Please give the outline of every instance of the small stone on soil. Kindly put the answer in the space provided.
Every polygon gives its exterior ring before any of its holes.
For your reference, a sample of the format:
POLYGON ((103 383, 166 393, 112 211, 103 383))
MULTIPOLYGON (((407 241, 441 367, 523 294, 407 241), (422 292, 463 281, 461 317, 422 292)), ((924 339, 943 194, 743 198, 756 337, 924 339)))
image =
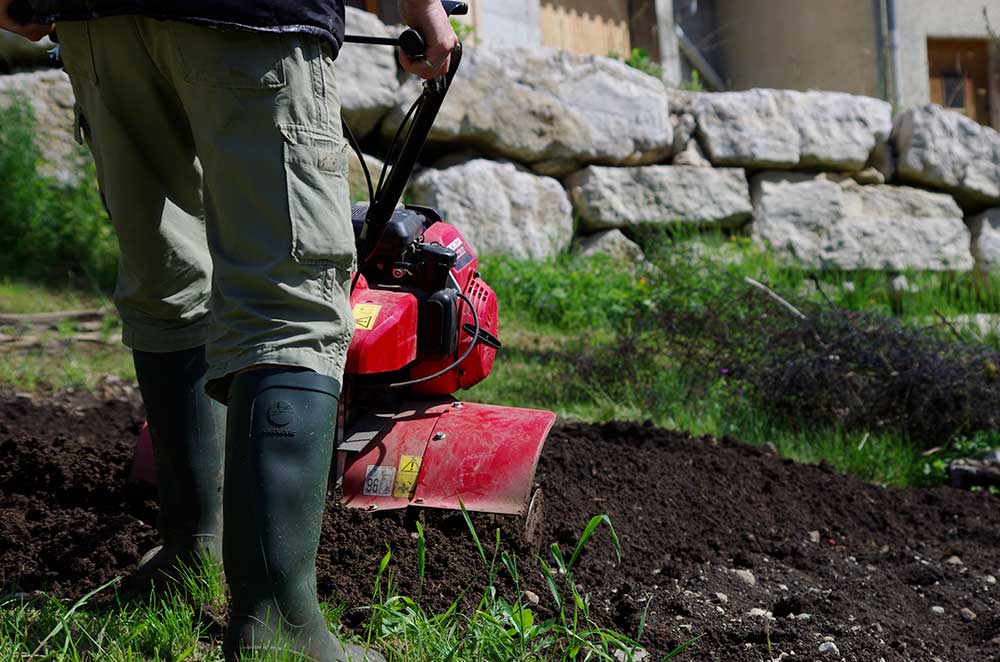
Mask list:
POLYGON ((535 593, 531 591, 525 591, 525 598, 530 604, 535 605, 539 604, 539 596, 535 593))
POLYGON ((972 621, 976 620, 977 616, 975 612, 968 608, 962 608, 960 611, 960 615, 962 620, 967 623, 971 623, 972 621))
POLYGON ((743 582, 749 586, 756 586, 757 581, 752 572, 748 570, 744 569, 736 570, 734 572, 743 582))
POLYGON ((964 565, 960 557, 956 556, 950 556, 946 561, 947 564, 952 565, 964 565))
POLYGON ((761 617, 769 619, 771 618, 771 612, 760 608, 752 608, 748 613, 749 616, 754 618, 761 617))
POLYGON ((714 594, 714 601, 721 603, 727 603, 729 600, 728 596, 724 593, 718 592, 714 594))
POLYGON ((945 609, 943 607, 935 605, 930 608, 930 611, 934 614, 938 615, 942 615, 945 613, 945 609))
POLYGON ((809 538, 812 543, 820 543, 820 531, 809 531, 809 538))
POLYGON ((987 584, 996 585, 997 581, 996 577, 992 575, 986 575, 984 578, 987 584))
POLYGON ((650 657, 645 649, 640 648, 630 652, 619 650, 615 651, 614 655, 616 660, 619 662, 642 662, 650 657))
POLYGON ((819 652, 825 654, 839 655, 839 650, 834 642, 825 642, 819 645, 819 652))

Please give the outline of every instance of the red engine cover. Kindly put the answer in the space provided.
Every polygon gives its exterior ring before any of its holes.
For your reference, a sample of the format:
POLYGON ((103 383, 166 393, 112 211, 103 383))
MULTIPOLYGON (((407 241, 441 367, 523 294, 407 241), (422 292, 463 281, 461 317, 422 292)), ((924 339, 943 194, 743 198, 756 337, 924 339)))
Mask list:
MULTIPOLYGON (((370 374, 395 371, 410 366, 408 379, 420 379, 434 374, 453 364, 469 350, 474 337, 464 330, 465 325, 475 327, 476 319, 467 303, 459 303, 460 319, 457 352, 442 358, 428 358, 417 355, 418 302, 412 294, 387 290, 368 289, 367 281, 362 276, 351 298, 357 329, 348 354, 347 369, 348 374, 370 374)), ((455 251, 457 258, 452 274, 460 290, 473 303, 481 330, 498 336, 498 304, 495 292, 477 275, 478 261, 468 244, 455 227, 439 221, 424 232, 424 242, 441 244, 455 251)), ((450 395, 462 389, 468 389, 485 379, 492 369, 496 350, 480 343, 462 363, 440 377, 412 388, 412 393, 424 396, 450 395)))
POLYGON ((403 368, 417 359, 417 330, 418 308, 417 299, 411 294, 382 290, 369 289, 366 281, 362 275, 351 297, 351 302, 356 329, 348 354, 346 368, 347 374, 370 374, 395 371, 403 368))

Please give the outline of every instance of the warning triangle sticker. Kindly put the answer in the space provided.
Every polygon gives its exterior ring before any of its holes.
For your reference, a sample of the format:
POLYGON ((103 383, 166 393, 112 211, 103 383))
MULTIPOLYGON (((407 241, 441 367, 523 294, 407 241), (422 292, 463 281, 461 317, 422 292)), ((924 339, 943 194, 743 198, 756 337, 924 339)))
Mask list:
POLYGON ((357 330, 365 330, 369 331, 373 329, 377 320, 379 313, 381 309, 381 305, 369 304, 358 304, 353 307, 353 315, 357 330))

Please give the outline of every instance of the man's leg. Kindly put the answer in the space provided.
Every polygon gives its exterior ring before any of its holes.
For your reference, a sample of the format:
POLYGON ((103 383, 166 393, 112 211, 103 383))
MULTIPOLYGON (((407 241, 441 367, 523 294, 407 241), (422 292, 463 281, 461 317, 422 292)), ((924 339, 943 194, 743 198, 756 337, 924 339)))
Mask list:
POLYGON ((115 300, 123 320, 123 340, 131 349, 153 439, 160 503, 158 525, 164 545, 146 556, 130 583, 137 589, 165 574, 176 575, 178 563, 192 564, 203 551, 220 563, 225 409, 205 395, 205 346, 209 330, 208 300, 211 265, 204 228, 200 165, 195 157, 194 143, 179 101, 149 56, 141 33, 133 17, 59 24, 58 33, 80 109, 79 123, 95 157, 100 185, 119 239, 120 261, 115 300))
POLYGON ((355 256, 347 182, 347 144, 342 138, 332 62, 319 40, 308 36, 259 34, 176 23, 151 24, 172 48, 170 75, 190 119, 197 151, 204 166, 208 237, 214 265, 212 289, 213 331, 209 349, 209 393, 228 402, 224 545, 225 568, 232 598, 226 652, 228 659, 237 659, 241 650, 289 647, 322 662, 366 659, 364 650, 340 645, 329 631, 318 606, 315 583, 315 561, 326 499, 342 375, 354 326, 349 304, 349 279, 355 256))

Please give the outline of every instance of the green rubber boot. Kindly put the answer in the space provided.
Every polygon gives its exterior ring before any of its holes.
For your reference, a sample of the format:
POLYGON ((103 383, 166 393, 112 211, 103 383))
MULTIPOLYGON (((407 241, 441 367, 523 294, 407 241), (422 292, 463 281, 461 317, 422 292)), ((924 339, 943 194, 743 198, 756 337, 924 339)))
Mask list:
POLYGON ((230 387, 227 432, 224 551, 225 569, 231 593, 230 622, 224 646, 226 660, 239 660, 241 652, 267 653, 281 650, 292 651, 319 662, 358 662, 384 659, 359 647, 342 645, 328 629, 318 605, 316 590, 316 560, 333 451, 340 385, 333 379, 313 372, 264 369, 237 374, 230 387))
POLYGON ((222 508, 225 434, 225 408, 207 396, 204 391, 206 367, 204 346, 188 350, 166 353, 133 352, 134 363, 151 433, 160 506, 158 524, 162 545, 147 553, 140 562, 138 570, 126 581, 126 589, 142 591, 152 586, 164 586, 167 577, 177 578, 180 566, 196 567, 201 554, 222 566, 222 508))

